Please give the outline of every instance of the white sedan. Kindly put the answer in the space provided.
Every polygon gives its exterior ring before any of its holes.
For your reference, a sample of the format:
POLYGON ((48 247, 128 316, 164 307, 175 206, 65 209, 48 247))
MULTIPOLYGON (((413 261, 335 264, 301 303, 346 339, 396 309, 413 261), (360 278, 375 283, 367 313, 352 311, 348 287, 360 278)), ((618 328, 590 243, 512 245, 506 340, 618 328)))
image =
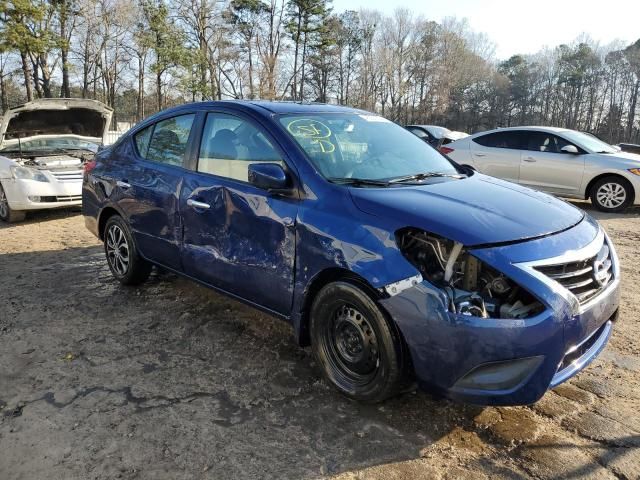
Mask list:
POLYGON ((623 152, 591 135, 573 130, 549 127, 510 127, 478 133, 441 147, 441 151, 461 165, 468 165, 480 172, 562 197, 590 199, 595 207, 605 212, 619 212, 634 204, 640 204, 640 155, 623 152))
POLYGON ((5 114, 0 131, 0 221, 15 222, 24 219, 26 211, 81 205, 83 164, 92 159, 99 145, 103 143, 112 115, 112 109, 97 101, 81 99, 40 99, 9 110, 5 114))

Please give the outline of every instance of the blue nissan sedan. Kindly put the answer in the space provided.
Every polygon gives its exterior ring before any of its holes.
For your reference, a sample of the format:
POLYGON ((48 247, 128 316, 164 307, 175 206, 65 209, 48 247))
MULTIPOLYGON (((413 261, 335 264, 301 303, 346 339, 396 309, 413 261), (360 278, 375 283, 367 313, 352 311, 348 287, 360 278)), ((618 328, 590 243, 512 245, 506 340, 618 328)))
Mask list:
POLYGON ((125 285, 139 284, 148 277, 153 265, 161 266, 290 322, 301 346, 310 345, 326 380, 347 396, 367 403, 389 398, 415 379, 420 387, 464 402, 495 405, 529 404, 588 365, 605 347, 618 313, 620 270, 613 244, 598 223, 582 211, 554 197, 457 166, 408 131, 376 114, 354 109, 326 105, 246 101, 221 101, 189 104, 166 110, 140 123, 85 166, 82 207, 87 227, 104 242, 105 255, 113 276, 125 285))

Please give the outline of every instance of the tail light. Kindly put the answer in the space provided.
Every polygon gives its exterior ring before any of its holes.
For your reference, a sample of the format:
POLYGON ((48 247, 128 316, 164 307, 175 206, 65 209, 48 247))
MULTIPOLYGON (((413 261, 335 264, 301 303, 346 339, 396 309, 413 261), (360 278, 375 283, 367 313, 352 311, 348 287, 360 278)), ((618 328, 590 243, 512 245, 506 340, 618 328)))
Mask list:
POLYGON ((83 167, 83 171, 84 173, 83 175, 85 180, 87 179, 90 172, 95 168, 97 164, 96 160, 93 160, 86 162, 83 167))
POLYGON ((441 153, 446 155, 454 151, 455 149, 449 147, 443 146, 439 147, 439 149, 441 153))
POLYGON ((91 172, 96 166, 97 164, 96 160, 92 160, 85 163, 83 169, 84 169, 84 173, 87 174, 91 172))

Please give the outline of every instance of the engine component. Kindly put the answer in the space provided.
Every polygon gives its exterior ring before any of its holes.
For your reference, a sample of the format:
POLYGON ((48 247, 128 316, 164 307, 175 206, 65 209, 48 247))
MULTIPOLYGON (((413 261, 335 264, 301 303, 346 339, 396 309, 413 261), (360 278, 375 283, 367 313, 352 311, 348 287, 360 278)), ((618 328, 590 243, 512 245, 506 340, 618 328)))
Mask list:
POLYGON ((482 318, 526 318, 541 312, 544 307, 535 298, 504 275, 476 258, 465 249, 462 244, 417 229, 407 228, 396 232, 397 243, 404 256, 420 271, 422 277, 443 290, 449 299, 449 307, 454 313, 482 318))
POLYGON ((468 316, 474 316, 482 318, 487 318, 489 317, 483 298, 477 294, 473 293, 460 298, 456 299, 454 305, 457 313, 468 316))

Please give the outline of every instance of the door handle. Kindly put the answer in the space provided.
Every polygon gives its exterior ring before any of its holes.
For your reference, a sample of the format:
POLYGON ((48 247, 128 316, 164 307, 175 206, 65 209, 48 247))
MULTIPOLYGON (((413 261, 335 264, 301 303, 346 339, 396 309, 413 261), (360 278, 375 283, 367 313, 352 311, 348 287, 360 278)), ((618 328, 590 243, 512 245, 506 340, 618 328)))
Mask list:
POLYGON ((121 181, 119 179, 116 183, 117 186, 121 188, 126 189, 131 188, 131 185, 125 181, 121 181))
POLYGON ((529 157, 524 157, 524 159, 523 160, 527 162, 536 162, 536 159, 532 157, 528 156, 529 157))
POLYGON ((195 209, 209 209, 210 205, 206 203, 198 201, 191 199, 187 199, 187 205, 195 209))
POLYGON ((473 155, 477 157, 484 157, 487 155, 483 153, 474 153, 473 155))

